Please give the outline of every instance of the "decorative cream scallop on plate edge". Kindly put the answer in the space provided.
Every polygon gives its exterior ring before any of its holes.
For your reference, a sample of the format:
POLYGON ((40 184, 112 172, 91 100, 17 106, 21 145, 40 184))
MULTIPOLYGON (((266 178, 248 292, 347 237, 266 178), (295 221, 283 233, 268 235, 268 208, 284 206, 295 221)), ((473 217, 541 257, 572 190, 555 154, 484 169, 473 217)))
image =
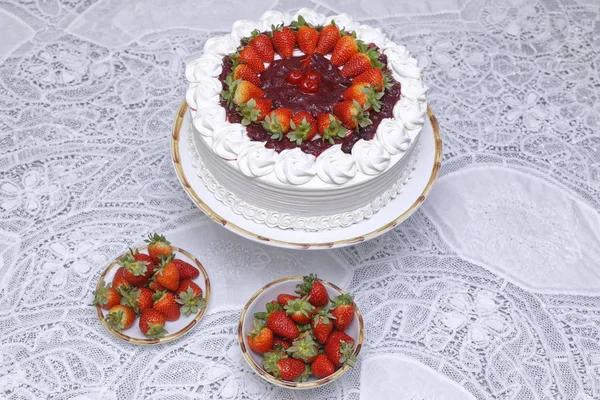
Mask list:
MULTIPOLYGON (((119 332, 111 328, 106 321, 104 317, 108 312, 108 310, 103 310, 100 306, 96 305, 97 316, 104 327, 112 334, 120 339, 136 344, 146 345, 166 343, 181 337, 191 330, 200 320, 207 310, 210 298, 210 281, 207 273, 205 269, 198 259, 185 250, 172 246, 176 258, 180 258, 198 268, 200 275, 192 280, 203 289, 205 303, 205 307, 201 308, 195 316, 189 315, 187 324, 176 331, 169 334, 161 338, 151 338, 143 337, 142 331, 138 332, 140 337, 134 337, 124 332, 119 332)), ((99 278, 95 291, 99 291, 101 281, 111 281, 119 265, 117 261, 130 252, 128 251, 119 256, 108 265, 99 278)), ((137 326, 139 320, 139 316, 132 327, 127 330, 139 330, 137 326)), ((132 249, 141 252, 146 251, 148 246, 143 246, 132 249)), ((166 324, 172 324, 175 322, 169 322, 166 324)), ((179 324, 184 321, 178 320, 179 324)))
POLYGON ((434 184, 441 168, 442 146, 438 123, 429 106, 427 112, 428 118, 421 133, 421 149, 411 178, 404 187, 403 191, 378 212, 370 218, 344 228, 315 232, 288 229, 286 230, 255 222, 235 213, 231 208, 220 202, 206 186, 194 167, 185 136, 191 122, 187 104, 184 100, 177 113, 172 133, 171 146, 171 156, 177 176, 184 189, 193 202, 211 219, 239 235, 257 242, 284 248, 309 249, 326 249, 348 246, 377 237, 398 225, 412 215, 424 201, 434 184))

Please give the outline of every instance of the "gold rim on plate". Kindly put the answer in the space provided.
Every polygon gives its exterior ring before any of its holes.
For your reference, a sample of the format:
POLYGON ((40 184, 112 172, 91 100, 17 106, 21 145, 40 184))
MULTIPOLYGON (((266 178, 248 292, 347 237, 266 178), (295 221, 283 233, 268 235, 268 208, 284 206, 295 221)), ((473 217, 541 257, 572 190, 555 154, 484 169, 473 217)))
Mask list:
MULTIPOLYGON (((243 356, 253 369, 264 378, 273 384, 289 388, 302 389, 309 389, 318 387, 331 382, 338 378, 351 368, 348 364, 344 365, 333 374, 324 378, 308 382, 295 382, 279 380, 259 366, 249 354, 244 341, 243 322, 246 314, 249 308, 259 295, 269 288, 280 283, 292 280, 303 280, 303 276, 290 276, 272 282, 259 289, 248 301, 242 310, 238 324, 238 339, 243 356)), ((358 323, 359 329, 359 334, 355 341, 356 346, 353 354, 358 357, 362 347, 364 338, 364 328, 362 316, 355 302, 353 302, 353 306, 358 323)), ((318 279, 322 284, 330 287, 342 294, 348 294, 336 285, 324 280, 318 279)))
POLYGON ((201 211, 217 223, 241 235, 269 244, 276 244, 287 247, 302 249, 314 249, 340 247, 359 243, 376 237, 395 227, 409 217, 424 201, 431 189, 441 169, 442 151, 442 144, 438 122, 430 107, 427 108, 427 114, 430 120, 434 136, 435 148, 434 164, 428 181, 423 191, 413 204, 403 213, 394 220, 371 232, 353 238, 324 243, 297 243, 261 236, 247 230, 229 221, 212 210, 198 195, 189 183, 184 173, 179 150, 180 131, 188 106, 185 99, 177 112, 172 132, 171 149, 171 154, 176 173, 181 183, 188 195, 201 211))
MULTIPOLYGON (((204 298, 205 300, 205 306, 198 313, 194 319, 187 325, 178 331, 161 338, 151 338, 143 339, 131 337, 121 332, 119 332, 111 328, 106 321, 101 307, 96 305, 97 314, 102 324, 110 333, 119 338, 132 343, 144 345, 165 343, 179 338, 192 329, 199 321, 202 318, 208 307, 210 296, 210 281, 207 272, 199 260, 188 252, 180 248, 172 246, 174 252, 178 252, 183 254, 194 262, 204 278, 205 288, 204 298)), ((100 282, 104 281, 106 276, 111 269, 117 265, 120 259, 130 252, 128 251, 117 257, 105 270, 100 277, 96 287, 97 292, 100 288, 100 282)), ((147 245, 133 249, 141 252, 147 249, 147 245)))

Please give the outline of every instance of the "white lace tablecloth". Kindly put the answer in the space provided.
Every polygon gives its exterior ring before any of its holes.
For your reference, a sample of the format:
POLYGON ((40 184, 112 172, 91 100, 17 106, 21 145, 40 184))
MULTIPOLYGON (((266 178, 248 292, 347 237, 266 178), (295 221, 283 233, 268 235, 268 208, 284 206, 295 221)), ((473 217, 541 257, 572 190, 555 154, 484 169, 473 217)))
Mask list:
POLYGON ((434 0, 424 1, 344 0, 215 1, 5 0, 0 3, 0 399, 192 399, 523 399, 600 399, 600 3, 596 0, 434 0), (239 238, 207 219, 188 199, 179 184, 169 157, 169 131, 187 85, 183 77, 184 59, 199 52, 210 35, 228 30, 235 19, 257 18, 269 8, 290 11, 304 6, 326 13, 349 12, 363 22, 383 28, 396 42, 407 44, 426 71, 430 103, 441 125, 445 162, 438 182, 424 206, 401 226, 376 240, 340 250, 307 252, 275 249, 239 238), (331 385, 311 392, 294 392, 269 385, 252 372, 241 357, 235 330, 241 307, 255 290, 277 277, 315 272, 353 292, 366 321, 366 340, 356 368, 331 385), (176 342, 146 348, 120 341, 104 330, 90 304, 97 279, 109 261, 152 231, 164 232, 178 246, 189 250, 203 261, 212 279, 214 293, 206 316, 192 332, 176 342))

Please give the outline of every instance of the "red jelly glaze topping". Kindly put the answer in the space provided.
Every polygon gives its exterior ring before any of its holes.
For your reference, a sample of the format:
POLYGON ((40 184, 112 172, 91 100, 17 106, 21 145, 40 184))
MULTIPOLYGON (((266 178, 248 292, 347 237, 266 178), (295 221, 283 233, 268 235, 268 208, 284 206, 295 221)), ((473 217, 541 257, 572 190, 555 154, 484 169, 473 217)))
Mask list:
MULTIPOLYGON (((298 86, 288 83, 285 78, 291 70, 301 70, 302 62, 307 56, 294 57, 283 60, 275 60, 261 75, 261 87, 265 93, 265 97, 272 99, 274 108, 286 107, 291 109, 294 114, 301 111, 307 111, 316 117, 319 112, 327 113, 333 111, 333 106, 342 99, 344 91, 351 85, 351 81, 343 76, 338 68, 332 66, 326 58, 318 54, 314 54, 311 59, 311 71, 321 74, 322 80, 315 94, 303 93, 298 86)), ((392 79, 393 86, 387 90, 381 100, 381 112, 371 112, 370 117, 372 124, 343 139, 335 139, 335 144, 341 144, 343 152, 350 153, 353 146, 359 139, 372 140, 382 119, 392 117, 392 109, 400 97, 400 84, 392 79)), ((259 124, 251 124, 247 127, 247 133, 251 140, 266 142, 266 147, 271 148, 279 152, 297 147, 296 143, 286 139, 278 140, 270 138, 270 134, 259 124)), ((304 142, 299 146, 303 152, 317 156, 331 146, 329 142, 318 139, 304 142)), ((219 79, 224 83, 226 76, 232 72, 232 62, 227 55, 223 60, 223 68, 219 79)), ((226 105, 222 103, 226 110, 228 121, 235 123, 240 123, 242 119, 236 111, 227 109, 226 105)), ((380 61, 387 65, 387 57, 381 54, 380 61)))
POLYGON ((318 85, 322 81, 322 77, 320 73, 313 71, 311 71, 306 73, 306 79, 316 82, 318 85))

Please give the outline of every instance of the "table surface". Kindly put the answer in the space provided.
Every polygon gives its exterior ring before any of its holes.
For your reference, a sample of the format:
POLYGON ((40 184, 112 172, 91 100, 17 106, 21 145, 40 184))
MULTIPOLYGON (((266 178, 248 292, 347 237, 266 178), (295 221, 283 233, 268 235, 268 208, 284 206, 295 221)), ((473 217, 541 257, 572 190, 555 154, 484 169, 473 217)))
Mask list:
POLYGON ((418 1, 353 0, 189 1, 4 1, 0 3, 0 303, 0 398, 160 399, 218 398, 245 399, 552 399, 583 400, 600 398, 600 31, 600 13, 598 0, 440 0, 418 1), (236 19, 256 19, 269 8, 291 12, 306 6, 323 13, 351 12, 361 22, 382 28, 395 42, 406 44, 424 68, 430 103, 440 123, 444 149, 443 167, 438 182, 423 207, 401 226, 375 240, 339 250, 307 252, 271 248, 235 236, 201 215, 180 187, 168 156, 171 124, 185 93, 184 61, 201 50, 207 37, 227 30, 236 19), (275 278, 314 272, 354 293, 366 323, 365 343, 356 368, 331 385, 309 392, 292 392, 266 384, 246 366, 237 344, 236 327, 241 307, 255 290, 275 278), (177 245, 201 258, 214 284, 209 312, 191 333, 175 342, 148 348, 120 341, 104 330, 90 304, 98 277, 110 260, 154 231, 164 232, 177 245))

